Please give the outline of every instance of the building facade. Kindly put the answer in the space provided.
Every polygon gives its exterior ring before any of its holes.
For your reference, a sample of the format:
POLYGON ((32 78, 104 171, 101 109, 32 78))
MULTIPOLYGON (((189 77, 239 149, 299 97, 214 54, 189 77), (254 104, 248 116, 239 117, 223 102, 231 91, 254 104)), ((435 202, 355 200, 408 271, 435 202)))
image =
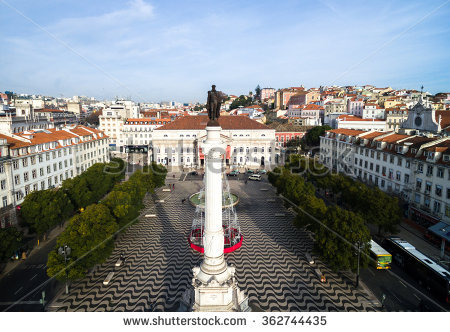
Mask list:
MULTIPOLYGON (((10 210, 21 204, 28 193, 38 190, 43 190, 60 186, 64 180, 75 177, 97 162, 109 162, 108 137, 101 131, 83 126, 72 126, 59 130, 55 129, 33 130, 18 134, 0 134, 0 194, 3 212, 10 210)), ((11 222, 7 220, 0 220, 4 226, 11 222)))
POLYGON ((450 137, 429 137, 413 135, 404 135, 391 132, 368 132, 345 129, 329 130, 321 139, 320 148, 320 160, 331 169, 345 174, 377 187, 386 192, 396 194, 409 204, 411 217, 417 222, 427 227, 440 222, 450 223, 450 137))
MULTIPOLYGON (((275 130, 245 116, 225 116, 219 118, 219 123, 222 128, 221 136, 226 146, 224 165, 231 167, 252 168, 269 168, 278 163, 279 155, 275 150, 275 130)), ((166 165, 171 169, 194 168, 203 168, 205 156, 202 152, 202 145, 206 137, 206 125, 208 121, 208 116, 185 116, 154 130, 150 155, 151 160, 166 165)))

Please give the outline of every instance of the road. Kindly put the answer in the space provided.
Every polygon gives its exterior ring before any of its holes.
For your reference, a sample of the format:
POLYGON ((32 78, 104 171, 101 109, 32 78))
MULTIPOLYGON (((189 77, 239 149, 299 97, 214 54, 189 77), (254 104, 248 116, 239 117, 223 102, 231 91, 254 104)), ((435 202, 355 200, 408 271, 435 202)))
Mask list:
POLYGON ((46 266, 48 253, 53 249, 56 243, 56 239, 52 239, 43 245, 26 260, 0 280, 0 311, 43 311, 43 306, 39 303, 42 291, 46 291, 46 300, 53 298, 61 285, 57 281, 53 280, 48 282, 49 278, 46 273, 46 266))

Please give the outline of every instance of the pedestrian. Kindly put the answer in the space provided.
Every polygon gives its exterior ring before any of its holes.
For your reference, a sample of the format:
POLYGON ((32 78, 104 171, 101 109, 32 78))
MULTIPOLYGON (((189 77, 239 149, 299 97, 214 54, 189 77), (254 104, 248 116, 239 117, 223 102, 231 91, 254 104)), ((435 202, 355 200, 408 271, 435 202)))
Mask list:
POLYGON ((172 184, 172 188, 174 191, 175 184, 172 184))
POLYGON ((186 200, 184 197, 182 200, 182 204, 184 204, 186 200))
POLYGON ((246 178, 245 183, 246 185, 248 180, 246 178))

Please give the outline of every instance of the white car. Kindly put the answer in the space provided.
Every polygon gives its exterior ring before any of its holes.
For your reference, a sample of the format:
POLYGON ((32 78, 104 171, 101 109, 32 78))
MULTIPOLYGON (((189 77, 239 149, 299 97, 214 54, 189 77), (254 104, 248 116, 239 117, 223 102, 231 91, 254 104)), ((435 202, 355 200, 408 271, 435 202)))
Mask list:
POLYGON ((257 181, 261 181, 261 175, 257 174, 253 174, 247 179, 257 181))

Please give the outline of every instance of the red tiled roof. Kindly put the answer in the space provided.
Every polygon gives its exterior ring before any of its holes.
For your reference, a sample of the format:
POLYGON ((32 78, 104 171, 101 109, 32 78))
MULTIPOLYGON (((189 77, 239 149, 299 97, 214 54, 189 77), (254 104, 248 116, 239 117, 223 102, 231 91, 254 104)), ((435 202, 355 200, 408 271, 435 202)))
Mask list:
POLYGON ((326 131, 329 132, 337 134, 343 134, 349 136, 355 136, 360 135, 367 132, 363 131, 350 129, 335 129, 334 130, 330 130, 326 131))
POLYGON ((304 109, 305 110, 321 110, 325 109, 321 106, 314 104, 309 104, 305 106, 304 109))
POLYGON ((372 122, 383 121, 385 120, 377 119, 363 119, 363 118, 352 115, 341 115, 336 119, 343 121, 359 121, 372 122))
POLYGON ((441 128, 445 128, 449 126, 450 126, 450 111, 435 111, 435 121, 439 123, 439 117, 441 117, 441 124, 440 122, 441 128))
MULTIPOLYGON (((254 120, 250 119, 246 117, 236 116, 225 116, 219 118, 218 121, 222 129, 228 130, 232 129, 237 130, 253 130, 270 129, 269 127, 254 120)), ((177 130, 204 129, 209 121, 208 116, 204 115, 200 115, 198 116, 187 116, 179 118, 174 121, 154 130, 177 130)))

